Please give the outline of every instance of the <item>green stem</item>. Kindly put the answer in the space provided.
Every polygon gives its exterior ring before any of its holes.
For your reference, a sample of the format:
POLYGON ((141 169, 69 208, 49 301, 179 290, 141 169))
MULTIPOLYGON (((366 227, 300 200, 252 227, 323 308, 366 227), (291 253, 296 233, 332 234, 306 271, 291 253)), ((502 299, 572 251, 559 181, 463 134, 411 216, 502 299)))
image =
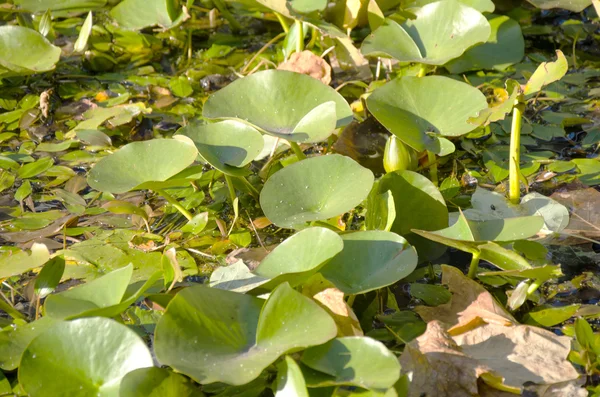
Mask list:
POLYGON ((538 279, 537 279, 532 282, 532 284, 528 287, 527 294, 528 296, 532 294, 540 287, 543 282, 542 280, 538 279))
POLYGON ((189 220, 193 220, 193 215, 187 210, 173 197, 167 193, 162 189, 158 189, 154 191, 164 198, 168 202, 172 205, 183 215, 189 220))
POLYGON ((468 277, 474 279, 477 273, 480 257, 480 253, 478 252, 472 254, 472 258, 469 269, 468 273, 468 277))
POLYGON ((233 183, 232 177, 224 173, 224 175, 229 192, 230 197, 232 204, 233 204, 236 198, 236 195, 233 183))
POLYGON ((347 302, 346 302, 349 307, 352 307, 354 303, 356 296, 357 295, 349 295, 348 298, 347 302))
POLYGON ((306 159, 306 157, 305 155, 297 143, 292 141, 288 141, 292 149, 299 161, 306 159))
POLYGON ((286 34, 288 33, 290 28, 289 25, 285 19, 282 15, 276 12, 275 11, 275 16, 276 16, 282 28, 286 34))
POLYGON ((304 39, 303 22, 299 20, 296 20, 295 23, 297 27, 297 32, 298 36, 297 37, 296 48, 296 52, 299 53, 303 51, 304 47, 304 39))
POLYGON ((520 200, 520 140, 521 134, 522 116, 524 105, 519 97, 513 109, 513 114, 512 123, 509 156, 509 200, 514 204, 519 204, 520 200))
POLYGON ((238 178, 244 183, 244 185, 248 187, 254 195, 254 196, 258 198, 260 194, 260 193, 244 176, 238 178))
POLYGON ((426 66, 427 65, 421 64, 420 63, 420 68, 418 73, 417 76, 418 77, 423 77, 425 76, 427 71, 426 66))
POLYGON ((228 21, 231 27, 234 32, 240 31, 242 27, 241 25, 233 16, 229 11, 225 5, 221 0, 213 0, 213 2, 216 7, 224 18, 228 21))
POLYGON ((428 151, 427 150, 428 161, 428 165, 430 173, 430 178, 432 182, 435 186, 438 186, 438 173, 437 162, 435 153, 428 151))

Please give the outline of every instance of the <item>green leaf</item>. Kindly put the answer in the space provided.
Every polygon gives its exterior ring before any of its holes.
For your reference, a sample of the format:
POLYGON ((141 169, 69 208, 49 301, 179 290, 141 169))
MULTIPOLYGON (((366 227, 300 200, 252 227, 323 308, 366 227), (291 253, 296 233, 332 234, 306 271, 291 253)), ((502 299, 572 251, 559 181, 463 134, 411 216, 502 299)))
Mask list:
POLYGON ((162 182, 182 171, 193 163, 197 156, 197 150, 192 141, 185 137, 179 136, 178 139, 156 139, 148 141, 128 143, 116 152, 100 160, 91 170, 87 178, 89 186, 96 190, 114 193, 122 193, 132 190, 141 189, 143 184, 151 182, 162 182))
POLYGON ((332 88, 309 76, 293 72, 278 70, 268 70, 237 80, 209 97, 203 108, 203 116, 210 119, 234 119, 248 123, 271 135, 297 142, 317 142, 325 140, 334 130, 348 124, 352 119, 352 112, 345 99, 332 88))
POLYGON ((381 230, 390 231, 396 216, 395 206, 393 197, 391 191, 380 192, 379 181, 376 181, 367 199, 366 207, 367 211, 365 222, 367 230, 381 230))
POLYGON ((88 40, 91 33, 92 32, 93 20, 92 12, 90 11, 87 16, 82 26, 78 37, 74 45, 73 51, 77 53, 84 51, 87 45, 88 40))
POLYGON ((213 271, 210 277, 210 287, 235 292, 244 293, 258 287, 263 284, 267 283, 269 280, 255 275, 249 270, 242 260, 238 260, 238 261, 228 266, 220 267, 213 271))
POLYGON ((169 82, 169 87, 175 96, 184 98, 189 96, 193 93, 193 89, 190 83, 187 78, 188 77, 182 76, 174 78, 169 82))
POLYGON ((480 111, 476 117, 469 118, 468 122, 476 125, 485 126, 496 121, 503 120, 507 114, 511 112, 521 92, 521 85, 516 81, 509 78, 506 82, 506 89, 509 95, 504 101, 491 107, 487 107, 480 111))
POLYGON ((566 9, 573 12, 579 13, 592 4, 592 0, 527 0, 532 4, 539 8, 544 9, 548 9, 559 8, 566 9))
POLYGON ((127 29, 138 30, 148 27, 157 25, 166 28, 170 28, 176 25, 182 18, 182 10, 177 8, 175 0, 123 0, 110 11, 110 15, 115 19, 120 26, 127 29))
POLYGON ((90 318, 58 323, 34 339, 24 352, 19 369, 19 382, 27 393, 33 396, 55 396, 60 395, 114 397, 118 397, 120 382, 125 374, 135 369, 153 366, 152 357, 144 341, 132 330, 116 321, 104 318, 90 318))
POLYGON ((314 370, 321 372, 330 376, 329 385, 349 385, 361 387, 368 389, 386 389, 392 387, 400 377, 400 366, 396 357, 382 343, 366 337, 341 337, 319 346, 312 347, 306 350, 302 357, 302 363, 314 370))
MULTIPOLYGON (((435 136, 460 136, 473 130, 476 126, 467 122, 470 117, 474 117, 478 111, 487 107, 487 102, 484 95, 477 89, 465 83, 442 76, 427 76, 425 77, 403 77, 395 79, 376 89, 367 99, 367 107, 376 119, 386 127, 389 131, 415 150, 422 151, 426 149, 438 154, 442 148, 435 136)), ((441 3, 453 1, 449 0, 441 3)))
MULTIPOLYGON (((494 11, 495 7, 494 3, 490 0, 460 0, 461 3, 477 10, 482 13, 486 12, 490 13, 494 11)), ((416 6, 421 7, 429 3, 433 3, 440 0, 415 0, 407 4, 410 7, 416 6)))
POLYGON ((179 130, 178 133, 188 137, 193 141, 201 156, 211 165, 218 170, 226 174, 235 176, 245 174, 247 171, 238 169, 245 166, 255 159, 261 152, 265 144, 262 135, 254 128, 246 124, 232 120, 227 120, 211 124, 203 124, 193 123, 179 130))
POLYGON ((148 214, 144 210, 129 202, 120 200, 112 200, 102 205, 101 208, 103 208, 114 214, 128 214, 140 216, 144 219, 148 220, 148 214))
POLYGON ((438 306, 446 303, 450 301, 452 294, 445 288, 443 286, 426 284, 414 283, 410 283, 410 294, 414 297, 421 300, 426 304, 430 306, 438 306))
POLYGON ((119 397, 201 397, 205 395, 188 379, 183 376, 163 368, 151 367, 149 368, 140 368, 127 373, 123 378, 120 385, 119 397))
POLYGON ((448 211, 444 200, 441 194, 431 181, 422 175, 411 171, 387 173, 380 181, 379 192, 391 191, 396 211, 396 217, 392 226, 391 231, 405 237, 411 245, 416 248, 420 262, 436 259, 444 252, 445 248, 414 233, 411 229, 428 230, 438 230, 448 226, 448 211))
POLYGON ((53 45, 43 36, 34 30, 19 26, 6 25, 0 27, 0 79, 12 76, 28 75, 53 70, 60 57, 61 49, 53 45))
POLYGON ((380 231, 361 231, 342 235, 343 245, 343 250, 324 266, 321 271, 324 277, 346 294, 355 294, 364 293, 390 285, 407 276, 415 269, 418 261, 416 250, 402 237, 392 232, 380 231))
POLYGON ((59 256, 56 256, 45 264, 35 280, 34 288, 35 294, 42 298, 44 298, 52 292, 58 285, 64 272, 65 266, 65 259, 59 256))
POLYGON ((185 233, 190 233, 196 235, 202 232, 205 228, 208 223, 209 216, 208 212, 202 212, 197 214, 181 228, 181 231, 185 233))
POLYGON ((528 81, 524 89, 524 95, 530 95, 539 92, 544 87, 553 82, 560 80, 568 71, 568 63, 564 55, 560 50, 556 50, 557 60, 553 62, 544 62, 540 64, 528 81))
POLYGON ((23 324, 0 331, 0 368, 6 371, 13 371, 20 365, 21 357, 23 353, 32 340, 58 322, 50 317, 42 317, 41 319, 25 324, 23 324))
POLYGON ((434 65, 442 65, 462 55, 470 46, 487 41, 491 32, 490 24, 480 12, 455 0, 445 0, 428 4, 415 11, 416 19, 409 19, 401 25, 390 19, 386 19, 385 23, 364 40, 361 50, 364 55, 392 57, 402 62, 415 62, 434 65))
POLYGON ((24 200, 26 198, 33 192, 31 184, 28 180, 25 180, 21 185, 15 192, 14 195, 14 199, 20 201, 24 200))
POLYGON ((531 269, 531 265, 522 257, 513 251, 505 248, 493 242, 489 242, 489 243, 479 246, 480 254, 480 259, 485 260, 493 264, 503 270, 522 270, 531 269))
POLYGON ((588 350, 592 350, 594 343, 594 339, 595 339, 593 331, 589 323, 582 317, 578 317, 575 321, 575 333, 577 341, 584 349, 588 350))
POLYGON ((322 11, 326 8, 327 4, 327 0, 291 0, 290 3, 292 9, 297 12, 304 14, 306 14, 317 11, 322 11))
POLYGON ((560 307, 539 306, 528 312, 524 317, 524 323, 538 326, 551 327, 564 322, 576 314, 581 305, 579 304, 574 304, 560 307))
POLYGON ((600 159, 596 158, 590 159, 576 159, 570 160, 575 163, 580 173, 578 176, 579 180, 586 185, 591 186, 600 185, 600 159))
POLYGON ((275 397, 309 397, 304 378, 299 366, 294 359, 287 355, 284 360, 278 365, 278 373, 274 391, 275 393, 275 397))
POLYGON ((18 176, 23 179, 32 178, 46 171, 51 168, 54 164, 54 160, 50 157, 44 157, 34 162, 26 164, 21 167, 17 172, 18 176))
POLYGON ((491 27, 491 34, 485 43, 481 44, 469 49, 461 56, 448 63, 444 66, 450 73, 459 74, 470 70, 491 69, 503 71, 510 65, 520 62, 524 55, 524 39, 519 23, 507 16, 491 14, 486 16, 491 27))
POLYGON ((35 13, 44 12, 48 10, 53 11, 70 11, 79 12, 88 11, 91 9, 96 9, 105 6, 107 2, 106 0, 42 0, 44 1, 36 0, 13 0, 14 4, 27 11, 35 13))
POLYGON ((31 248, 31 254, 29 254, 25 251, 13 252, 6 252, 0 255, 0 279, 4 279, 21 274, 35 268, 40 267, 50 259, 50 254, 47 247, 43 244, 34 243, 31 248))
POLYGON ((312 300, 293 290, 288 284, 284 283, 274 290, 267 301, 250 296, 201 286, 184 289, 170 302, 165 313, 157 325, 155 339, 155 351, 159 361, 203 384, 222 382, 234 385, 243 385, 258 377, 263 370, 280 356, 290 351, 324 343, 337 335, 337 327, 329 315, 312 300))
POLYGON ((260 195, 260 204, 267 218, 276 225, 282 227, 291 227, 307 222, 327 219, 339 215, 352 209, 363 201, 368 195, 374 180, 373 173, 348 157, 335 154, 310 158, 290 165, 272 175, 265 184, 260 195))
POLYGON ((312 227, 303 230, 293 235, 280 244, 265 257, 253 273, 261 277, 273 279, 269 284, 274 284, 273 287, 286 281, 293 285, 315 273, 329 260, 342 251, 344 243, 341 237, 336 233, 328 229, 320 227, 312 227))

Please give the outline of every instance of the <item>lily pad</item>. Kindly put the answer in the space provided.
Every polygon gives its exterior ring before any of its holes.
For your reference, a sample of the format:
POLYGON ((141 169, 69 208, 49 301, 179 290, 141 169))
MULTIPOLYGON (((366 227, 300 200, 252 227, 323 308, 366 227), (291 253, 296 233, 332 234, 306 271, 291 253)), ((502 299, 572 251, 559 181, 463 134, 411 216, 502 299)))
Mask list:
POLYGON ((441 65, 460 56, 470 47, 487 41, 491 33, 490 25, 484 16, 478 11, 455 0, 445 0, 427 4, 415 12, 416 19, 408 20, 401 25, 388 18, 385 23, 364 40, 361 49, 362 53, 366 55, 391 57, 403 62, 415 62, 434 65, 441 65))
POLYGON ((333 338, 337 333, 337 326, 330 316, 312 300, 293 290, 288 284, 284 283, 274 290, 267 301, 247 295, 200 286, 183 289, 171 302, 156 328, 155 349, 158 359, 162 364, 167 365, 201 383, 223 382, 233 385, 243 385, 258 377, 265 368, 286 352, 321 344, 333 338))
POLYGON ((319 346, 312 347, 306 350, 302 357, 302 363, 312 369, 327 375, 329 379, 325 382, 329 385, 350 385, 370 389, 387 389, 393 386, 400 377, 400 366, 396 357, 380 342, 367 337, 341 337, 319 346))
POLYGON ((289 396, 300 397, 309 397, 309 395, 303 375, 300 368, 294 359, 287 355, 284 360, 278 366, 278 374, 275 392, 275 397, 285 397, 289 396))
POLYGON ((279 284, 284 281, 288 281, 293 284, 293 280, 297 280, 301 277, 306 277, 315 272, 344 248, 344 243, 341 237, 336 233, 328 229, 320 227, 312 227, 303 230, 288 238, 271 252, 264 259, 254 271, 255 274, 261 277, 273 279, 279 284))
POLYGON ((119 25, 127 29, 143 29, 143 28, 157 25, 165 28, 169 28, 175 26, 179 22, 183 20, 184 16, 180 8, 176 6, 177 2, 173 0, 123 0, 109 12, 119 25))
POLYGON ((24 389, 30 396, 56 396, 61 395, 82 396, 118 397, 121 380, 125 374, 135 369, 153 366, 152 357, 144 341, 132 330, 116 321, 104 318, 89 318, 56 324, 33 340, 23 354, 19 370, 19 382, 24 389))
POLYGON ((397 171, 386 175, 381 179, 379 187, 380 192, 391 191, 395 205, 396 215, 391 230, 407 239, 416 249, 419 257, 419 262, 436 259, 445 251, 444 247, 413 233, 411 229, 430 230, 438 230, 448 226, 448 211, 442 195, 432 182, 422 175, 411 171, 397 171))
POLYGON ((402 237, 392 232, 380 231, 363 231, 342 235, 343 250, 330 261, 321 269, 321 273, 339 289, 347 294, 355 294, 364 293, 390 285, 407 276, 415 269, 418 261, 416 250, 402 237))
POLYGON ((119 393, 119 397, 201 397, 205 395, 188 379, 183 376, 163 368, 152 367, 137 369, 126 374, 122 380, 119 393))
POLYGON ((36 0, 13 0, 14 4, 18 6, 22 9, 34 13, 50 11, 88 11, 92 9, 100 8, 106 5, 107 0, 42 0, 44 1, 36 0))
POLYGON ((290 165, 272 175, 265 184, 260 195, 260 204, 265 214, 270 221, 281 227, 291 227, 307 222, 327 219, 350 210, 359 204, 367 197, 373 184, 374 177, 371 171, 361 166, 349 157, 338 155, 329 155, 310 158, 290 165), (327 173, 322 172, 327 169, 327 173))
POLYGON ((246 122, 271 135, 297 142, 317 142, 325 140, 335 129, 349 124, 352 119, 352 112, 345 99, 332 88, 307 75, 281 70, 270 70, 257 73, 234 82, 209 97, 203 108, 203 116, 210 119, 234 119, 246 122))
POLYGON ((179 136, 174 139, 156 139, 148 141, 129 143, 113 154, 106 157, 99 161, 91 170, 87 180, 90 187, 97 190, 114 193, 121 193, 139 189, 149 188, 148 183, 163 182, 182 171, 194 162, 198 153, 193 143, 188 137, 179 136))
POLYGON ((442 146, 436 136, 459 136, 467 133, 475 129, 475 125, 468 123, 468 118, 476 116, 481 109, 487 108, 487 102, 485 96, 477 89, 465 83, 442 76, 427 76, 425 77, 404 77, 395 79, 374 91, 367 99, 367 106, 372 115, 391 132, 405 143, 418 151, 429 150, 435 153, 440 153, 442 146))
POLYGON ((491 27, 491 34, 485 43, 476 46, 467 50, 462 56, 447 63, 445 67, 450 73, 457 74, 470 70, 491 69, 503 71, 510 65, 520 62, 524 55, 524 39, 519 23, 507 16, 491 14, 486 16, 491 27))
POLYGON ((61 49, 53 45, 43 36, 34 30, 20 26, 5 25, 0 27, 0 78, 23 75, 28 75, 53 70, 60 57, 61 49))
POLYGON ((527 0, 532 4, 539 8, 543 9, 547 9, 560 8, 579 13, 592 4, 592 0, 527 0))
POLYGON ((218 170, 229 175, 237 175, 244 174, 245 170, 238 169, 247 165, 259 155, 264 146, 264 141, 262 135, 253 127, 237 121, 231 120, 224 121, 212 124, 191 124, 179 130, 178 133, 188 137, 193 141, 201 157, 218 170))

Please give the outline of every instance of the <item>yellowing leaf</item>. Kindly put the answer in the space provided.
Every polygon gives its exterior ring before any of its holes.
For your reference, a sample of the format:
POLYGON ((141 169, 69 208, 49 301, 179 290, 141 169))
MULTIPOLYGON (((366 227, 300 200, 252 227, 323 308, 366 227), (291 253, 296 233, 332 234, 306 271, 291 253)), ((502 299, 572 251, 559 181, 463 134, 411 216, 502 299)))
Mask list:
POLYGON ((563 53, 559 50, 556 51, 557 59, 555 62, 545 62, 540 64, 527 83, 524 89, 524 94, 529 95, 538 92, 545 86, 551 83, 559 80, 567 73, 568 67, 568 63, 563 53))

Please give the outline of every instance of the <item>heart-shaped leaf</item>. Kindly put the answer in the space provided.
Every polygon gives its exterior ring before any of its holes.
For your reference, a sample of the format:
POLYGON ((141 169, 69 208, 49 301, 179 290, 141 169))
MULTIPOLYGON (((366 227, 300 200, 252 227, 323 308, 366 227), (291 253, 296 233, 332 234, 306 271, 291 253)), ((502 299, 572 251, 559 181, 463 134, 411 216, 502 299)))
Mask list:
POLYGON ((396 215, 391 231, 403 236, 416 248, 420 262, 437 258, 444 252, 445 248, 413 233, 411 229, 430 230, 438 230, 448 226, 448 211, 442 195, 432 182, 422 175, 411 171, 397 171, 385 175, 380 181, 379 187, 380 192, 391 191, 395 205, 396 215))
POLYGON ((126 374, 122 380, 120 386, 119 397, 203 397, 204 395, 191 381, 183 376, 163 368, 151 367, 137 369, 126 374))
POLYGON ((352 112, 345 99, 332 88, 307 75, 281 70, 270 70, 257 73, 234 82, 209 97, 203 108, 203 116, 210 119, 237 119, 248 123, 271 135, 298 142, 316 142, 324 140, 337 128, 344 126, 352 120, 352 112))
POLYGON ((491 27, 491 34, 485 43, 469 49, 460 57, 451 61, 444 66, 450 73, 457 74, 471 70, 488 69, 503 70, 513 64, 520 62, 524 55, 524 40, 519 23, 507 16, 491 14, 486 16, 491 27))
MULTIPOLYGON (((320 384, 337 385, 350 385, 370 389, 381 389, 385 390, 393 386, 400 377, 400 366, 396 357, 380 342, 367 337, 343 337, 337 338, 322 345, 309 348, 304 353, 302 357, 302 363, 307 366, 326 375, 326 381, 320 384)), ((310 386, 311 381, 307 378, 307 382, 310 386)))
POLYGON ((22 387, 30 396, 56 396, 60 395, 83 396, 118 397, 121 380, 125 374, 135 369, 153 366, 152 356, 145 343, 135 332, 124 325, 108 318, 89 318, 58 323, 34 339, 23 353, 19 370, 19 380, 22 387))
POLYGON ((290 165, 272 175, 265 184, 260 195, 260 204, 267 218, 280 227, 291 227, 307 222, 327 219, 350 210, 359 204, 367 197, 373 184, 374 177, 371 171, 361 166, 349 157, 338 155, 330 155, 310 158, 290 165))
POLYGON ((246 170, 238 169, 248 164, 258 156, 264 147, 264 141, 262 135, 256 129, 249 125, 233 120, 227 120, 221 122, 210 124, 191 124, 179 130, 178 133, 189 137, 194 143, 200 154, 208 163, 221 172, 231 175, 237 175, 244 174, 246 170))
POLYGON ((309 276, 315 272, 330 259, 344 249, 344 243, 338 234, 328 229, 320 227, 312 227, 303 230, 288 238, 267 255, 254 271, 258 276, 271 279, 275 286, 282 282, 287 281, 293 285, 298 280, 309 276))
POLYGON ((329 315, 312 300, 293 290, 288 284, 284 283, 274 290, 267 301, 247 295, 200 286, 183 289, 170 303, 156 328, 155 349, 159 361, 192 378, 200 383, 224 382, 233 385, 243 385, 258 377, 263 370, 280 356, 291 350, 322 344, 337 335, 337 327, 329 315))
POLYGON ((34 30, 20 26, 5 25, 0 27, 0 78, 23 75, 28 75, 53 70, 60 57, 61 49, 53 45, 43 36, 34 30))
POLYGON ((355 294, 364 293, 390 285, 407 276, 415 269, 418 261, 416 250, 402 237, 394 233, 383 231, 363 231, 342 235, 343 250, 338 254, 322 268, 321 272, 325 278, 334 283, 337 288, 347 294, 355 294))
POLYGON ((129 143, 113 154, 101 159, 91 170, 87 180, 90 187, 97 190, 114 193, 123 193, 132 190, 147 188, 143 185, 154 182, 163 182, 182 171, 193 163, 197 156, 198 152, 192 141, 188 137, 178 136, 177 139, 157 139, 146 141, 129 143))
POLYGON ((471 46, 487 41, 491 32, 490 24, 480 12, 455 0, 445 0, 427 4, 415 12, 416 19, 408 20, 401 25, 388 18, 385 23, 364 40, 361 49, 362 53, 367 55, 392 57, 402 62, 416 62, 434 65, 441 65, 460 56, 471 46))
POLYGON ((138 30, 143 28, 157 25, 166 28, 173 27, 185 18, 185 14, 181 13, 181 8, 177 9, 175 0, 123 0, 109 12, 119 25, 127 29, 134 29, 138 30))
POLYGON ((467 133, 475 129, 475 125, 468 123, 468 119, 477 115, 478 111, 487 107, 486 97, 477 89, 465 83, 442 76, 427 76, 425 77, 405 77, 394 79, 374 91, 367 99, 367 106, 372 115, 391 132, 405 143, 418 151, 429 150, 436 153, 440 153, 442 146, 435 136, 459 136, 467 133))

